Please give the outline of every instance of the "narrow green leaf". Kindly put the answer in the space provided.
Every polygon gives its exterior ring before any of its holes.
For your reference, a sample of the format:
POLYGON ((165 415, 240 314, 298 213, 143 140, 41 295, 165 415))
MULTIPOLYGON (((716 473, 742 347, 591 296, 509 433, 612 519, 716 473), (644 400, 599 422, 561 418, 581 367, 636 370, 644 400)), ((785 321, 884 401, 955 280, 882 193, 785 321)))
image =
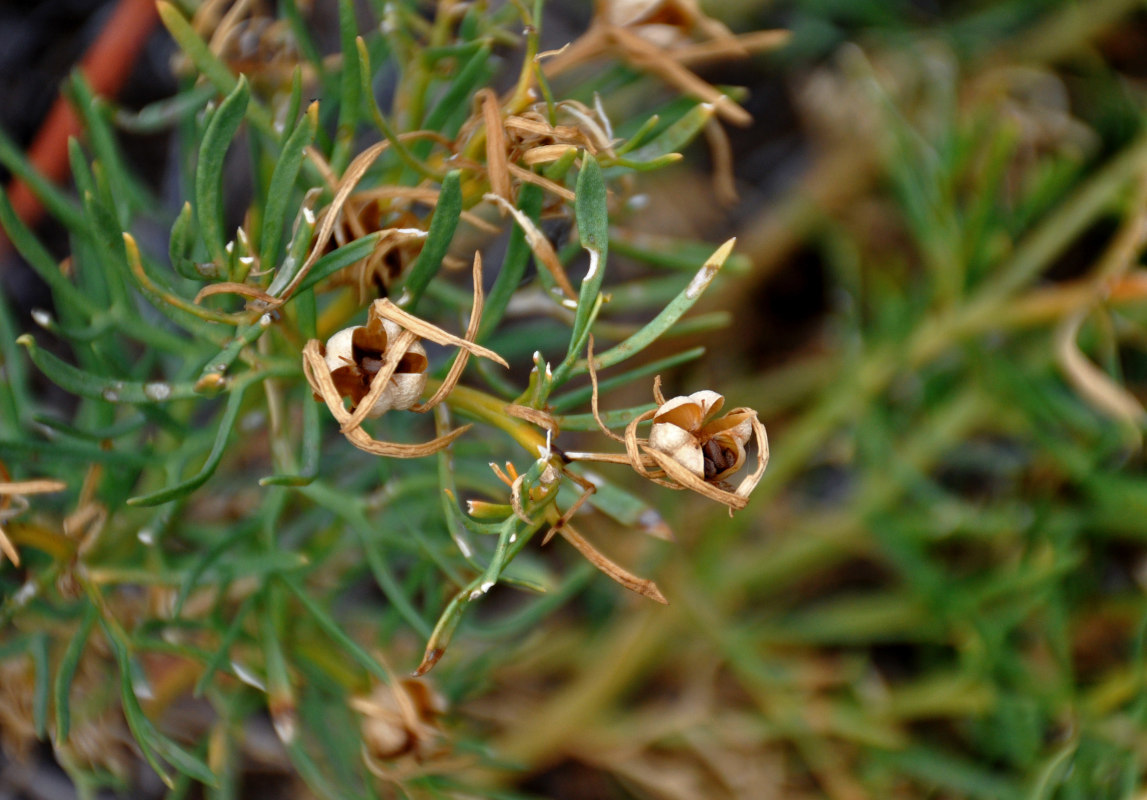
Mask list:
POLYGON ((410 294, 406 306, 409 311, 416 306, 423 293, 440 269, 441 263, 448 250, 458 224, 463 204, 461 185, 461 171, 455 170, 448 173, 444 179, 423 246, 404 283, 404 287, 410 294))
POLYGON ((215 441, 206 461, 200 471, 192 477, 175 485, 149 494, 132 497, 127 500, 128 505, 139 506, 152 506, 171 501, 190 493, 202 485, 213 475, 221 460, 239 412, 246 389, 251 383, 251 379, 240 379, 231 391, 217 430, 215 441))
POLYGON ((365 670, 382 682, 389 682, 390 678, 380 664, 343 631, 329 614, 322 609, 307 591, 292 578, 283 574, 279 574, 275 577, 280 581, 295 595, 306 610, 314 619, 321 629, 352 656, 365 670))
MULTIPOLYGON (((181 12, 169 0, 157 0, 157 10, 163 23, 179 47, 192 62, 200 73, 212 83, 221 95, 229 95, 235 90, 238 80, 227 65, 211 51, 206 42, 201 38, 181 12)), ((263 133, 278 139, 270 114, 254 99, 247 110, 247 114, 253 124, 263 133)))
POLYGON ((308 397, 303 403, 302 465, 297 475, 279 474, 264 477, 259 482, 261 486, 307 486, 317 477, 319 461, 321 438, 319 404, 311 401, 308 397))
POLYGON ((250 96, 245 75, 240 75, 237 83, 215 112, 207 126, 199 151, 195 180, 196 208, 200 231, 214 262, 221 267, 227 263, 223 225, 222 177, 226 153, 245 116, 250 96))
POLYGON ((702 130, 715 113, 715 107, 707 103, 701 103, 696 105, 675 122, 646 144, 633 151, 624 159, 619 159, 619 163, 625 163, 635 165, 656 162, 668 155, 673 154, 693 140, 702 130))
POLYGON ((39 441, 30 439, 14 440, 0 440, 0 457, 13 459, 44 456, 62 459, 72 459, 84 463, 102 463, 133 467, 140 467, 149 464, 152 459, 151 455, 129 451, 104 449, 103 447, 58 438, 51 441, 39 441))
POLYGON ((183 277, 193 280, 200 281, 217 275, 207 275, 191 261, 191 254, 195 241, 196 233, 194 225, 194 216, 190 201, 186 201, 180 213, 177 217, 173 225, 169 242, 169 259, 174 270, 183 277))
MULTIPOLYGON (((375 125, 390 143, 391 151, 401 159, 408 169, 414 173, 438 182, 443 176, 430 168, 413 153, 384 115, 378 106, 371 82, 370 56, 365 41, 359 36, 356 41, 359 64, 359 71, 362 81, 362 91, 375 125)), ((405 179, 400 179, 399 183, 404 183, 405 179)))
POLYGON ((575 211, 579 236, 582 247, 589 252, 589 267, 580 287, 578 305, 572 330, 567 358, 578 351, 587 331, 603 280, 608 252, 608 223, 607 190, 600 166, 591 154, 586 152, 583 157, 583 164, 577 180, 575 198, 575 211))
MULTIPOLYGON (((5 191, 0 187, 0 222, 10 241, 24 259, 44 282, 50 287, 56 300, 90 315, 95 313, 96 307, 61 271, 55 260, 27 226, 17 216, 5 191)), ((83 229, 85 226, 81 218, 74 229, 83 229)))
POLYGON ((202 674, 193 689, 193 696, 200 697, 214 677, 216 672, 223 668, 224 662, 228 659, 231 647, 241 634, 248 613, 254 605, 254 595, 248 595, 242 602, 231 618, 230 622, 220 641, 218 648, 206 665, 202 674))
POLYGON ((28 371, 22 355, 15 341, 18 327, 14 320, 6 297, 0 292, 0 362, 6 379, 0 385, 0 426, 7 433, 23 432, 23 426, 35 405, 30 388, 28 371))
POLYGON ((9 170, 13 176, 25 182, 47 210, 71 230, 83 229, 84 223, 82 212, 66 193, 46 178, 34 167, 27 160, 23 153, 0 127, 0 164, 9 170))
MULTIPOLYGON (((600 416, 608 428, 622 427, 628 424, 631 420, 656 407, 653 403, 630 408, 607 411, 603 411, 600 416)), ((580 414, 554 417, 561 430, 595 431, 600 430, 592 414, 580 414)))
POLYGON ((339 96, 339 114, 336 132, 336 142, 331 158, 331 166, 336 174, 341 174, 349 161, 360 114, 361 88, 359 52, 356 43, 357 25, 353 0, 338 0, 338 10, 342 66, 339 96))
POLYGON ((286 209, 307 149, 314 141, 318 123, 318 103, 314 102, 308 109, 284 143, 282 153, 272 173, 262 224, 262 235, 260 251, 260 265, 262 269, 269 269, 276 264, 286 209))
POLYGON ((318 188, 307 191, 296 214, 286 254, 267 289, 268 294, 279 296, 292 282, 302 266, 306 262, 317 222, 313 207, 322 192, 318 188))
MULTIPOLYGON (((701 357, 707 350, 703 347, 696 347, 666 358, 647 363, 621 374, 599 381, 599 391, 603 395, 612 390, 644 378, 655 375, 701 357)), ((592 394, 592 386, 584 386, 570 391, 551 400, 551 404, 555 411, 562 412, 589 402, 592 394)))
POLYGON ((142 382, 123 380, 92 374, 66 363, 53 354, 37 346, 31 334, 24 334, 15 341, 25 347, 33 363, 50 379, 59 386, 73 394, 114 403, 146 404, 191 398, 198 395, 192 383, 142 382))
MULTIPOLYGON (((458 109, 468 107, 467 101, 486 79, 491 70, 490 63, 491 50, 489 44, 483 44, 452 78, 445 92, 428 114, 422 126, 424 129, 442 131, 449 136, 457 132, 444 127, 458 109)), ((430 141, 414 143, 412 150, 418 158, 424 159, 433 145, 430 141)))
POLYGON ((170 775, 163 767, 160 758, 164 759, 181 772, 207 785, 214 785, 216 781, 213 773, 205 763, 163 735, 145 715, 140 705, 132 684, 133 671, 126 643, 116 636, 110 625, 103 623, 104 630, 112 644, 119 665, 122 708, 129 727, 145 758, 167 786, 174 786, 170 775))
POLYGON ((575 211, 580 242, 583 248, 605 254, 608 248, 609 238, 607 199, 607 191, 602 171, 595 158, 587 152, 583 157, 583 164, 577 180, 575 195, 575 211))
MULTIPOLYGON (((681 293, 660 313, 646 325, 623 342, 595 357, 599 368, 609 367, 625 360, 649 345, 673 326, 697 301, 716 275, 731 252, 736 239, 730 239, 715 251, 681 293)), ((586 362, 582 360, 577 362, 575 369, 580 372, 586 370, 586 362)))
POLYGON ((104 99, 95 95, 81 70, 77 69, 73 72, 68 88, 74 106, 83 120, 86 138, 95 155, 104 166, 112 195, 111 199, 117 212, 117 224, 127 219, 131 209, 154 205, 155 200, 127 166, 124 161, 109 121, 108 108, 104 99))
POLYGON ((147 134, 160 132, 193 115, 217 94, 217 90, 211 83, 201 83, 170 97, 148 104, 137 112, 128 111, 122 108, 116 108, 112 116, 116 127, 132 133, 147 134))
POLYGON ((96 606, 90 604, 86 607, 79 627, 69 642, 56 673, 54 684, 54 696, 56 727, 55 738, 61 744, 67 740, 70 728, 70 691, 75 673, 86 646, 87 641, 98 616, 96 606))

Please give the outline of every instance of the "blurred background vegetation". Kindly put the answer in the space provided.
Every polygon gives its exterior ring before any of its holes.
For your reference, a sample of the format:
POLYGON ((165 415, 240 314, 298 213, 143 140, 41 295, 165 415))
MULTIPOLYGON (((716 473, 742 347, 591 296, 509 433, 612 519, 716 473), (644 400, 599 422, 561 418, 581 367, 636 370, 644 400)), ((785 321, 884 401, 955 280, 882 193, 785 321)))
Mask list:
MULTIPOLYGON (((678 537, 674 545, 617 535, 614 550, 657 581, 671 605, 650 604, 587 572, 547 614, 500 636, 505 611, 486 610, 435 673, 453 702, 444 724, 462 757, 450 772, 462 788, 454 796, 690 800, 697 798, 949 798, 1090 800, 1147 797, 1144 661, 1147 499, 1142 437, 1147 376, 1147 278, 1141 259, 1147 233, 1147 6, 1131 0, 715 0, 703 6, 737 32, 787 27, 792 40, 771 54, 698 66, 711 83, 747 86, 752 126, 728 129, 738 197, 734 202, 710 179, 723 151, 699 139, 681 165, 643 180, 645 233, 717 241, 734 234, 746 268, 726 274, 701 305, 731 314, 727 328, 687 338, 707 356, 664 377, 674 393, 709 387, 758 410, 770 433, 772 462, 748 509, 733 517, 699 498, 662 492, 653 500, 678 537)), ((51 98, 35 88, 56 84, 99 24, 93 4, 53 0, 0 17, 0 118, 9 136, 26 146, 51 98)), ((8 696, 0 700, 0 797, 69 797, 46 749, 27 758, 8 696)), ((267 731, 252 723, 243 743, 241 796, 310 796, 267 731)), ((149 41, 119 101, 137 106, 174 91, 165 66, 173 48, 160 31, 149 41)), ((46 305, 45 292, 9 253, 0 270, 6 300, 17 310, 46 305)), ((548 3, 547 44, 559 45, 589 24, 590 4, 548 3)), ((162 193, 168 153, 162 137, 144 136, 124 152, 162 193)), ((163 729, 205 728, 201 709, 177 705, 163 729)), ((419 641, 412 638, 389 655, 399 670, 416 663, 419 641)), ((0 679, 0 698, 21 682, 0 679)))

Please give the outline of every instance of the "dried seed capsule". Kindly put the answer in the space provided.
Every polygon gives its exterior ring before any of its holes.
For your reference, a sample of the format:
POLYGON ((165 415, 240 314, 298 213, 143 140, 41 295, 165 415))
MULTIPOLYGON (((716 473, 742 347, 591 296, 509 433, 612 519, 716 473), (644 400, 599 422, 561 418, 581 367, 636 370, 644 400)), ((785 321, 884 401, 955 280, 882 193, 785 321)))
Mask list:
POLYGON ((745 446, 752 434, 750 414, 740 409, 707 422, 723 406, 724 398, 716 392, 705 390, 688 395, 672 398, 659 407, 653 417, 648 446, 671 457, 697 477, 708 482, 719 481, 739 470, 745 459, 745 446))
MULTIPOLYGON (((368 394, 374 377, 381 369, 388 354, 388 345, 397 339, 403 328, 389 319, 372 318, 367 325, 347 328, 335 333, 326 343, 324 358, 339 394, 350 399, 355 406, 368 394)), ((391 409, 408 409, 417 402, 426 385, 428 360, 421 342, 415 342, 400 359, 387 387, 367 415, 376 418, 391 409)))

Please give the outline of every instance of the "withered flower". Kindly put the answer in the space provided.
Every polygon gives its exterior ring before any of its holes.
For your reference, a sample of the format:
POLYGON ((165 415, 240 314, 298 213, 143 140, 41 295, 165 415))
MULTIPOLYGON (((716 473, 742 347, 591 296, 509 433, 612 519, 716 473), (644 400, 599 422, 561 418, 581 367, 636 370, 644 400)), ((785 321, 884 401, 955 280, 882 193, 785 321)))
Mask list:
POLYGON ((408 757, 417 762, 424 762, 444 752, 443 735, 437 719, 446 712, 446 701, 428 682, 418 678, 406 678, 391 684, 377 684, 368 697, 356 697, 351 700, 350 706, 362 715, 361 730, 367 765, 375 767, 377 763, 408 757))
POLYGON ((722 408, 724 400, 720 394, 707 390, 667 400, 661 394, 659 376, 654 382, 653 393, 658 407, 633 419, 627 427, 624 439, 629 462, 639 474, 669 488, 692 490, 727 506, 731 512, 745 507, 749 496, 760 480, 767 466, 769 454, 767 434, 755 411, 746 407, 737 408, 716 419, 709 419, 722 408), (745 448, 751 436, 757 440, 757 468, 734 488, 724 481, 739 470, 746 460, 745 448), (653 423, 648 440, 637 437, 637 425, 651 419, 653 423))
MULTIPOLYGON (((386 359, 388 344, 398 339, 402 331, 398 324, 390 320, 372 316, 367 325, 350 327, 335 333, 326 343, 324 357, 332 379, 340 395, 349 399, 356 408, 369 393, 372 381, 382 369, 386 359)), ((420 341, 414 341, 398 360, 393 373, 379 397, 365 414, 374 419, 391 409, 407 410, 416 403, 426 386, 428 361, 425 350, 420 341)))

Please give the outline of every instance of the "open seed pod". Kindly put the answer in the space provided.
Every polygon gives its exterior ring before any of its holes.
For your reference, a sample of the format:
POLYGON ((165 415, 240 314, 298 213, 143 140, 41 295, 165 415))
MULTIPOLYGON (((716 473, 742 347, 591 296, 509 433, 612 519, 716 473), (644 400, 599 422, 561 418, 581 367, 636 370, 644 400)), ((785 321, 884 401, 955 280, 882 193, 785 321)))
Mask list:
POLYGON ((697 477, 708 482, 719 481, 739 470, 745 461, 745 446, 752 435, 751 412, 741 409, 707 422, 723 405, 724 397, 710 390, 703 390, 687 396, 675 397, 661 405, 655 412, 648 442, 649 447, 671 457, 697 477))
POLYGON ((362 715, 362 736, 366 754, 376 761, 388 761, 410 755, 417 761, 424 761, 442 752, 444 739, 437 720, 446 710, 446 700, 424 680, 416 678, 405 678, 393 684, 378 684, 368 697, 352 698, 351 706, 362 715))
POLYGON ((303 348, 303 374, 314 392, 340 424, 340 430, 355 447, 377 455, 401 458, 421 457, 440 451, 471 426, 464 426, 423 444, 394 443, 374 439, 361 427, 367 417, 376 417, 391 409, 427 412, 444 400, 457 384, 470 354, 490 359, 508 368, 507 363, 496 353, 475 343, 483 302, 480 255, 475 254, 473 273, 474 297, 470 321, 464 338, 453 335, 403 310, 386 298, 375 301, 369 308, 367 325, 345 329, 328 340, 325 350, 318 340, 310 340, 303 348), (459 352, 446 376, 431 397, 423 404, 419 398, 427 383, 427 361, 422 339, 458 348, 459 352), (352 400, 354 411, 345 408, 344 397, 352 400))
MULTIPOLYGON (((373 381, 382 369, 386 360, 388 345, 398 340, 402 330, 396 322, 372 315, 367 325, 346 328, 333 335, 325 344, 324 359, 340 396, 350 399, 356 408, 368 395, 373 381)), ((418 400, 426 386, 428 361, 425 350, 419 341, 414 341, 399 358, 394 370, 381 394, 366 413, 367 417, 376 418, 392 409, 405 410, 411 408, 418 400)))
POLYGON ((654 383, 654 395, 659 407, 630 420, 625 433, 626 460, 642 476, 670 488, 691 490, 726 505, 731 512, 746 507, 749 496, 760 480, 767 466, 769 455, 767 434, 755 411, 745 407, 736 408, 717 418, 712 418, 723 406, 723 396, 708 390, 666 400, 661 396, 659 377, 654 383), (743 478, 734 489, 724 480, 739 471, 746 461, 746 447, 750 439, 755 437, 757 445, 757 465, 754 471, 743 478), (637 437, 637 426, 644 421, 652 421, 649 439, 637 437))

